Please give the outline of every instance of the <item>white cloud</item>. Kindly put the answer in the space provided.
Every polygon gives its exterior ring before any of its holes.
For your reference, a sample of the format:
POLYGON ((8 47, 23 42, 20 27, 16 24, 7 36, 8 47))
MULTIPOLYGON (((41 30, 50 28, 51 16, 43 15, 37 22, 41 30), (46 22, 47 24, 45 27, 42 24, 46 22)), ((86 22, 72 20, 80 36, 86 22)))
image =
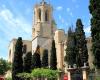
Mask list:
POLYGON ((71 12, 70 11, 70 16, 73 17, 73 13, 71 12))
POLYGON ((73 14, 70 8, 67 8, 66 10, 68 14, 72 17, 73 17, 73 14))
POLYGON ((79 5, 78 4, 74 7, 79 8, 79 5))
POLYGON ((4 4, 1 6, 4 8, 7 6, 4 4))
POLYGON ((0 18, 2 18, 2 20, 3 20, 10 24, 14 26, 14 21, 12 13, 7 9, 3 9, 5 10, 0 11, 0 18))
POLYGON ((4 55, 0 54, 1 58, 3 55, 3 58, 7 59, 7 49, 9 44, 9 40, 10 42, 12 38, 16 38, 21 37, 24 39, 28 39, 27 40, 31 39, 31 23, 27 22, 29 21, 27 20, 21 15, 19 15, 20 13, 18 15, 14 15, 14 13, 5 7, 2 9, 0 9, 0 45, 2 45, 0 48, 0 53, 5 53, 3 54, 4 55))
POLYGON ((67 8, 67 12, 70 12, 70 8, 67 8))
POLYGON ((59 15, 59 19, 63 18, 61 16, 61 15, 59 15))
POLYGON ((29 34, 31 37, 31 26, 28 22, 28 21, 23 18, 25 17, 19 17, 14 15, 9 9, 6 8, 0 11, 0 18, 2 21, 3 22, 7 25, 4 27, 0 27, 0 29, 2 29, 5 33, 6 34, 10 37, 13 38, 17 36, 27 37, 28 36, 29 38, 29 34), (25 35, 24 36, 24 34, 25 34, 25 35))
POLYGON ((65 23, 66 26, 68 26, 68 23, 65 23))
POLYGON ((89 14, 89 17, 92 18, 92 16, 93 15, 89 14))
POLYGON ((59 15, 59 19, 63 24, 65 22, 61 15, 59 15))
POLYGON ((90 26, 89 26, 84 29, 85 33, 91 33, 90 28, 92 27, 90 26))
POLYGON ((64 8, 62 6, 58 6, 56 9, 56 10, 60 11, 64 8))

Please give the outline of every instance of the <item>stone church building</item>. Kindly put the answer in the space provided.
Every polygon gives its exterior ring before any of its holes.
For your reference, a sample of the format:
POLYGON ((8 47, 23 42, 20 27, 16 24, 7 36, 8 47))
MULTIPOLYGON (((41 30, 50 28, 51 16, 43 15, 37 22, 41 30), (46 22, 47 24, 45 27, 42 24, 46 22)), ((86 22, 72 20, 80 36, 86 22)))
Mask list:
MULTIPOLYGON (((49 4, 47 3, 43 0, 40 3, 36 4, 35 3, 34 10, 34 15, 32 29, 32 39, 31 41, 27 40, 23 40, 23 44, 26 49, 26 50, 25 54, 26 53, 30 51, 32 52, 32 54, 35 52, 36 48, 39 44, 40 48, 41 56, 43 51, 45 49, 49 50, 48 51, 48 59, 50 59, 50 54, 52 39, 56 40, 55 41, 56 46, 57 58, 57 68, 60 69, 65 70, 67 66, 67 64, 65 64, 64 59, 66 46, 67 38, 67 34, 65 34, 64 30, 60 29, 57 29, 57 25, 56 27, 53 17, 53 7, 49 4)), ((9 45, 9 56, 8 61, 12 63, 15 49, 15 46, 17 39, 12 39, 9 45)), ((93 67, 92 60, 93 62, 93 57, 91 53, 91 38, 87 38, 87 43, 89 58, 89 64, 91 68, 93 67)), ((47 61, 50 62, 50 60, 47 61)))

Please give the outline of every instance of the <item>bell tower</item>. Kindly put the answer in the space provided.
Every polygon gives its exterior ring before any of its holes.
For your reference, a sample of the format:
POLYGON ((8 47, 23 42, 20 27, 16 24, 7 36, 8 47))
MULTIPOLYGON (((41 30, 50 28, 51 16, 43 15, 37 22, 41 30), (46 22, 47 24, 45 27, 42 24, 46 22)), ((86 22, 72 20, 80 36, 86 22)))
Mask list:
POLYGON ((41 1, 43 2, 39 2, 41 3, 35 5, 34 10, 34 19, 32 31, 32 35, 33 39, 38 36, 49 38, 51 38, 51 34, 52 30, 51 31, 52 17, 52 6, 51 8, 50 4, 48 4, 43 0, 41 1))
POLYGON ((40 48, 45 49, 47 49, 49 53, 51 46, 51 42, 53 35, 52 36, 53 31, 52 20, 53 22, 52 14, 53 10, 52 6, 43 0, 40 2, 41 3, 35 5, 34 8, 34 16, 33 20, 32 35, 32 52, 34 53, 36 49, 36 48, 39 44, 40 48))

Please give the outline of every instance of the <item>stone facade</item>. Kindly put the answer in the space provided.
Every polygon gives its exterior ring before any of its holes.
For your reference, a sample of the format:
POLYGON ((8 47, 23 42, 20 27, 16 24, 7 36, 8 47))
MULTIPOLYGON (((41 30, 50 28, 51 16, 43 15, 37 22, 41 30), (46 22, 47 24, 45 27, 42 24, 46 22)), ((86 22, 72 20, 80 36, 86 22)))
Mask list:
MULTIPOLYGON (((40 47, 40 52, 43 53, 41 52, 45 49, 47 49, 49 53, 48 54, 49 59, 48 60, 50 63, 50 54, 52 39, 55 39, 56 48, 57 56, 57 67, 58 69, 62 69, 62 70, 66 69, 67 64, 64 63, 65 50, 67 46, 66 47, 67 37, 64 31, 65 30, 59 29, 57 29, 55 24, 54 23, 53 17, 52 14, 53 16, 52 12, 53 14, 53 9, 51 5, 46 3, 47 2, 42 1, 40 4, 36 4, 34 8, 34 17, 32 29, 32 39, 31 41, 27 40, 23 40, 23 44, 27 45, 27 50, 26 52, 32 51, 32 53, 33 55, 35 51, 37 46, 39 45, 40 47)), ((13 61, 13 56, 15 47, 16 39, 14 39, 10 42, 9 49, 9 57, 8 61, 11 62, 13 61)), ((91 68, 93 67, 92 60, 93 62, 93 58, 92 55, 93 57, 91 50, 91 38, 87 38, 87 45, 89 53, 89 64, 91 68)))
MULTIPOLYGON (((8 50, 8 54, 9 52, 8 57, 8 62, 12 63, 13 61, 14 54, 15 50, 15 46, 17 39, 12 39, 12 40, 9 45, 8 50)), ((26 46, 26 52, 25 53, 32 51, 32 42, 28 40, 23 40, 23 46, 26 46)))

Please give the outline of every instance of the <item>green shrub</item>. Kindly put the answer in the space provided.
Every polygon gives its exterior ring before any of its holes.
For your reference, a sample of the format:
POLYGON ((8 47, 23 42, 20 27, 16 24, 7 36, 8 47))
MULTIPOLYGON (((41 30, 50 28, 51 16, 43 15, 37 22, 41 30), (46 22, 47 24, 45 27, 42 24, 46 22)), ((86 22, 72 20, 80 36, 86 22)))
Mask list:
POLYGON ((13 78, 9 77, 4 80, 13 80, 11 79, 13 78))
POLYGON ((25 80, 33 78, 32 77, 30 73, 24 73, 26 72, 17 74, 17 76, 25 80))
POLYGON ((38 77, 39 78, 40 77, 54 79, 52 78, 57 78, 58 72, 57 70, 46 69, 40 68, 36 68, 38 69, 34 69, 31 74, 32 76, 37 78, 38 77))
POLYGON ((25 80, 29 80, 33 78, 46 78, 55 80, 56 79, 58 75, 58 71, 57 70, 45 69, 41 68, 37 68, 33 70, 32 69, 32 73, 21 73, 17 74, 17 76, 25 80))
POLYGON ((100 76, 99 76, 95 78, 97 79, 95 80, 100 80, 100 76))

